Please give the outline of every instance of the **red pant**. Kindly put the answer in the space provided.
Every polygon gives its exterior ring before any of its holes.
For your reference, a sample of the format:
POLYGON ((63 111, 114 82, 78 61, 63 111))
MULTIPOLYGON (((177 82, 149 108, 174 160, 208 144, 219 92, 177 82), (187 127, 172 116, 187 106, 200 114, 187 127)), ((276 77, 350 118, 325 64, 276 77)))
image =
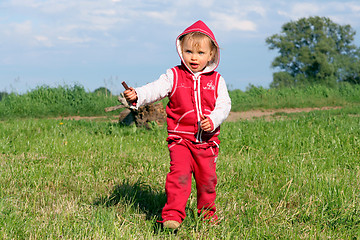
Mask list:
POLYGON ((191 186, 192 174, 193 174, 196 182, 197 194, 197 204, 198 212, 200 213, 204 211, 205 218, 216 217, 214 214, 216 210, 215 203, 216 193, 215 188, 217 183, 216 168, 216 161, 219 150, 217 144, 213 143, 198 144, 194 144, 186 140, 179 139, 174 141, 170 140, 168 146, 170 153, 171 162, 170 171, 167 176, 165 188, 167 197, 167 202, 162 211, 162 215, 163 221, 170 220, 174 220, 181 223, 186 216, 185 209, 191 190, 191 186))

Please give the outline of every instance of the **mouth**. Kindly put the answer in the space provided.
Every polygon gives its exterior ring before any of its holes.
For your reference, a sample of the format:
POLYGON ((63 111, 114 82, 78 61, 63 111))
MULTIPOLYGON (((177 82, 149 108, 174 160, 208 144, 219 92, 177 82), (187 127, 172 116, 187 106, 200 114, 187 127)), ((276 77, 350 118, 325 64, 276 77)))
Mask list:
POLYGON ((195 63, 190 63, 190 65, 193 69, 197 69, 199 66, 199 64, 195 63))

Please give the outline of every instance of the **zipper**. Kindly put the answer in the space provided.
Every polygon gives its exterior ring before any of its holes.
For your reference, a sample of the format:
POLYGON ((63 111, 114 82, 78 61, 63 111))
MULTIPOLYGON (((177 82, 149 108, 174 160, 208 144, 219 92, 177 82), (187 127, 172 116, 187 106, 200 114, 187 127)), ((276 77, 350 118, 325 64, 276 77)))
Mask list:
POLYGON ((200 126, 201 117, 200 116, 204 114, 202 114, 201 103, 201 96, 200 85, 200 81, 201 75, 197 76, 199 77, 193 76, 194 84, 194 92, 196 109, 198 126, 198 131, 196 137, 196 141, 198 142, 202 142, 202 140, 201 136, 203 131, 200 126))

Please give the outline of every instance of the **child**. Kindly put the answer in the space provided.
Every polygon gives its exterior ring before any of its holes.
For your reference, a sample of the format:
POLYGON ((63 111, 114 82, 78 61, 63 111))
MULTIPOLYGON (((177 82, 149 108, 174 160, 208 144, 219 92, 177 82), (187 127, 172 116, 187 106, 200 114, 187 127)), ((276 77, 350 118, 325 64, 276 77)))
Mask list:
POLYGON ((167 115, 168 145, 171 161, 170 171, 167 176, 165 188, 167 197, 167 201, 162 211, 163 227, 177 229, 186 216, 185 209, 188 198, 191 192, 191 179, 193 174, 196 182, 197 194, 197 204, 198 214, 211 221, 217 221, 215 202, 217 178, 215 171, 220 142, 218 138, 220 131, 220 125, 228 116, 231 106, 231 102, 224 79, 215 70, 219 63, 219 47, 211 30, 201 21, 197 21, 178 36, 176 41, 177 49, 182 64, 167 70, 166 74, 161 75, 159 79, 142 87, 124 91, 124 95, 128 102, 132 103, 138 107, 168 97, 169 101, 166 110, 167 115))

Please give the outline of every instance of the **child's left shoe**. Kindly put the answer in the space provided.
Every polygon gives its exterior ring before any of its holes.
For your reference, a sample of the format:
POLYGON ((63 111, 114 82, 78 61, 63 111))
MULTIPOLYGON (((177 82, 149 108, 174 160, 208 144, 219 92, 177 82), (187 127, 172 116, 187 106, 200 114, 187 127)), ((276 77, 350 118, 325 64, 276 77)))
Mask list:
POLYGON ((168 220, 163 222, 163 227, 166 228, 172 229, 176 229, 180 227, 180 222, 178 222, 174 220, 168 220))

